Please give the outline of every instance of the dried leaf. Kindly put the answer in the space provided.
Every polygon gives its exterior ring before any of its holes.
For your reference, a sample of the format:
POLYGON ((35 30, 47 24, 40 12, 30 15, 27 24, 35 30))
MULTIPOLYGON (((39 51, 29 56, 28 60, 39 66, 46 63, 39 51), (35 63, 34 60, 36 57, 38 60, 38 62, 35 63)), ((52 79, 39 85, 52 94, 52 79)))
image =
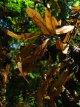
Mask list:
POLYGON ((70 44, 64 43, 60 40, 59 39, 56 43, 56 48, 62 51, 63 54, 67 54, 68 53, 69 45, 70 44))
POLYGON ((80 20, 77 20, 77 23, 79 27, 80 25, 80 20))
POLYGON ((20 62, 18 62, 17 65, 20 72, 21 74, 22 72, 22 63, 20 62))
POLYGON ((62 85, 63 87, 66 82, 67 76, 69 75, 69 71, 64 72, 66 71, 63 72, 61 73, 57 81, 55 81, 51 88, 51 90, 53 94, 53 98, 54 98, 60 94, 62 90, 62 85), (55 91, 55 89, 56 89, 56 90, 55 91))
POLYGON ((28 71, 24 72, 22 68, 22 64, 23 63, 19 62, 17 64, 19 71, 20 71, 19 76, 22 76, 28 84, 30 82, 25 78, 28 73, 26 72, 28 71))
POLYGON ((64 44, 64 50, 63 48, 62 53, 66 55, 67 53, 68 55, 69 44, 64 44))
POLYGON ((26 9, 26 11, 29 17, 32 18, 33 22, 39 27, 44 34, 49 35, 50 35, 50 33, 47 28, 46 25, 45 21, 43 19, 39 13, 35 10, 30 8, 26 9))
POLYGON ((56 48, 60 50, 63 50, 63 42, 61 40, 57 40, 59 41, 56 41, 56 48))
POLYGON ((49 100, 50 100, 50 96, 45 96, 44 99, 49 100))
POLYGON ((77 27, 74 31, 73 39, 74 38, 75 39, 78 32, 78 28, 77 27))
POLYGON ((61 18, 58 22, 58 26, 61 26, 62 21, 61 18))
POLYGON ((65 37, 63 41, 63 43, 65 43, 69 42, 70 36, 70 32, 68 32, 65 37))
POLYGON ((3 78, 3 82, 6 83, 8 83, 8 76, 10 73, 10 64, 7 64, 5 70, 4 68, 1 74, 3 78))
POLYGON ((27 33, 23 34, 24 36, 23 40, 24 39, 32 39, 32 40, 37 37, 40 36, 41 32, 35 32, 33 33, 27 33))
POLYGON ((73 30, 74 28, 74 26, 70 25, 66 26, 64 26, 60 28, 58 28, 56 29, 56 33, 57 35, 67 33, 73 30))
POLYGON ((76 12, 80 12, 80 6, 75 6, 71 8, 73 9, 71 10, 74 10, 76 12))
POLYGON ((19 71, 19 76, 24 76, 24 78, 27 74, 27 72, 24 73, 22 68, 22 64, 23 63, 19 62, 17 64, 19 71))
POLYGON ((7 72, 3 72, 2 74, 3 78, 3 82, 6 83, 8 82, 8 75, 5 73, 7 72))
POLYGON ((50 12, 47 8, 45 11, 45 18, 46 26, 51 33, 53 33, 52 22, 52 17, 50 12))
POLYGON ((20 71, 19 76, 23 76, 22 77, 24 76, 25 77, 29 74, 27 72, 23 72, 21 73, 20 71))
POLYGON ((53 33, 57 32, 56 31, 56 26, 58 26, 58 23, 55 17, 53 15, 52 19, 52 23, 53 33))
POLYGON ((11 37, 19 40, 32 39, 37 37, 42 33, 40 32, 31 33, 27 33, 19 35, 18 35, 14 33, 9 30, 5 30, 7 29, 3 30, 5 31, 7 35, 11 36, 11 37))
POLYGON ((22 62, 33 63, 34 59, 34 56, 32 55, 27 56, 26 54, 26 57, 22 59, 22 62))
POLYGON ((8 30, 4 29, 4 31, 5 31, 7 35, 11 36, 13 38, 17 39, 21 39, 20 35, 18 35, 8 30))
POLYGON ((49 39, 46 39, 42 44, 37 47, 34 53, 35 58, 39 57, 43 57, 42 56, 46 47, 48 43, 49 39))
POLYGON ((52 22, 53 26, 58 26, 58 22, 56 18, 53 16, 52 17, 52 22))
POLYGON ((43 41, 43 43, 35 48, 35 50, 33 54, 31 55, 26 55, 26 57, 23 57, 22 60, 23 63, 31 64, 35 61, 33 60, 37 60, 41 58, 44 54, 47 47, 47 46, 49 39, 45 39, 47 40, 43 41))

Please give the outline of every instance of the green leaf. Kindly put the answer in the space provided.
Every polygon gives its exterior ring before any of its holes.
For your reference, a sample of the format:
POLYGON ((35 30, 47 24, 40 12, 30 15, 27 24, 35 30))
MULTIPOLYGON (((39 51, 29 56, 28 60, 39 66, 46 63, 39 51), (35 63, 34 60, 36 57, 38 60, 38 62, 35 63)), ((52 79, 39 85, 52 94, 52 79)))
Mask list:
POLYGON ((73 6, 80 6, 80 1, 77 1, 73 3, 73 6))

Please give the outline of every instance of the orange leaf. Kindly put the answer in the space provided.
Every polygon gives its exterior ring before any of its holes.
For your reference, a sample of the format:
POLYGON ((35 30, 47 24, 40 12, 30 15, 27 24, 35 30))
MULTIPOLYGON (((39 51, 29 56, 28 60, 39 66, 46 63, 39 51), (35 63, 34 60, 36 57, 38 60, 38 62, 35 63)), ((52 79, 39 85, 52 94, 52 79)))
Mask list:
POLYGON ((56 41, 56 48, 62 50, 63 50, 63 42, 61 40, 57 40, 59 41, 56 41))
POLYGON ((46 24, 44 20, 41 16, 36 10, 30 8, 29 7, 26 11, 29 17, 32 18, 33 22, 39 27, 44 34, 49 35, 50 35, 50 33, 46 26, 46 24))
POLYGON ((22 72, 22 63, 20 62, 18 62, 17 65, 20 72, 21 74, 22 72))
POLYGON ((53 15, 52 19, 52 23, 53 33, 57 32, 56 31, 56 26, 58 26, 58 24, 57 20, 53 15))
POLYGON ((5 31, 7 35, 11 36, 11 37, 19 40, 32 39, 37 37, 42 33, 40 32, 31 33, 27 33, 19 35, 18 35, 9 30, 4 29, 4 31, 5 31))
POLYGON ((52 22, 52 17, 50 12, 47 8, 45 11, 45 18, 46 26, 51 33, 53 33, 52 22))
POLYGON ((71 8, 73 9, 71 10, 74 10, 76 12, 80 12, 80 6, 75 6, 71 8))
POLYGON ((60 40, 59 39, 56 43, 56 48, 62 51, 63 54, 67 54, 68 53, 69 45, 65 43, 64 43, 60 40))
POLYGON ((63 41, 63 43, 65 43, 69 42, 70 36, 69 32, 68 32, 65 37, 63 41))
POLYGON ((48 43, 49 39, 45 39, 47 40, 44 40, 44 42, 36 48, 35 53, 34 51, 34 55, 37 59, 37 56, 41 56, 41 53, 43 53, 43 51, 48 43))

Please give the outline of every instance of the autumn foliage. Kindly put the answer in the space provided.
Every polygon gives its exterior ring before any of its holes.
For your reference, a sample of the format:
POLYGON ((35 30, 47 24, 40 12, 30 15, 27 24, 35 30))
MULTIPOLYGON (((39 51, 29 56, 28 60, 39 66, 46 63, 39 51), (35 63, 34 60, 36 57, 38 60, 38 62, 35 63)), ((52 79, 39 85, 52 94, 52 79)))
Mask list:
MULTIPOLYGON (((70 20, 66 19, 65 22, 61 19, 59 20, 54 16, 52 14, 50 9, 48 8, 46 8, 44 13, 44 17, 42 17, 40 13, 34 9, 30 8, 27 8, 26 10, 26 14, 30 19, 39 29, 35 32, 31 32, 19 34, 14 33, 14 32, 4 28, 3 30, 6 34, 14 39, 22 41, 22 40, 26 40, 28 41, 27 45, 23 46, 21 46, 19 52, 16 56, 15 62, 17 66, 18 70, 18 76, 23 78, 29 86, 30 82, 30 81, 28 78, 28 74, 32 72, 42 73, 41 74, 42 78, 41 83, 37 89, 36 93, 35 94, 35 98, 37 103, 37 107, 46 107, 46 102, 48 106, 49 107, 56 107, 54 103, 58 104, 57 99, 62 99, 63 106, 66 107, 67 102, 69 102, 68 106, 73 106, 73 104, 80 98, 80 94, 76 96, 74 92, 77 89, 73 89, 73 87, 71 87, 71 80, 74 85, 74 76, 80 83, 80 79, 79 77, 80 73, 79 68, 80 70, 79 64, 80 66, 80 61, 78 61, 77 57, 80 58, 80 47, 79 43, 77 46, 74 42, 76 40, 77 42, 77 35, 79 31, 80 24, 80 20, 74 16, 76 18, 71 18, 70 20)), ((8 64, 5 69, 6 73, 4 72, 1 74, 3 75, 5 80, 3 81, 7 81, 7 76, 9 72, 10 67, 8 64)), ((75 6, 71 8, 71 11, 77 12, 79 17, 80 10, 80 6, 75 6)), ((56 5, 59 6, 59 4, 56 5)))

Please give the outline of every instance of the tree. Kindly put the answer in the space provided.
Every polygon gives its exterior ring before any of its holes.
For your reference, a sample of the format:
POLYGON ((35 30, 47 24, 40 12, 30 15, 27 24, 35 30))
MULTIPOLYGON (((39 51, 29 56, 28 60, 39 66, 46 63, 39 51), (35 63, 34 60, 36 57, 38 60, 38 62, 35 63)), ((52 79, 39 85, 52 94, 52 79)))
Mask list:
POLYGON ((0 46, 2 50, 0 57, 1 68, 0 66, 1 74, 1 86, 4 84, 5 87, 2 87, 7 92, 4 92, 3 97, 5 96, 5 102, 1 102, 1 106, 12 107, 28 107, 26 106, 35 107, 59 107, 64 106, 62 107, 70 106, 75 107, 80 105, 79 102, 80 97, 79 92, 80 94, 80 88, 79 90, 80 85, 79 80, 80 82, 79 74, 80 74, 79 70, 80 60, 79 62, 80 52, 79 38, 80 32, 79 28, 80 26, 80 20, 79 16, 80 10, 80 3, 78 0, 75 2, 76 1, 60 0, 39 0, 31 1, 23 0, 25 1, 20 0, 12 1, 14 0, 2 1, 0 3, 0 10, 3 14, 0 15, 0 25, 2 37, 0 46), (6 48, 10 50, 11 51, 7 51, 6 48), (4 55, 4 51, 6 51, 5 54, 5 58, 4 55))

